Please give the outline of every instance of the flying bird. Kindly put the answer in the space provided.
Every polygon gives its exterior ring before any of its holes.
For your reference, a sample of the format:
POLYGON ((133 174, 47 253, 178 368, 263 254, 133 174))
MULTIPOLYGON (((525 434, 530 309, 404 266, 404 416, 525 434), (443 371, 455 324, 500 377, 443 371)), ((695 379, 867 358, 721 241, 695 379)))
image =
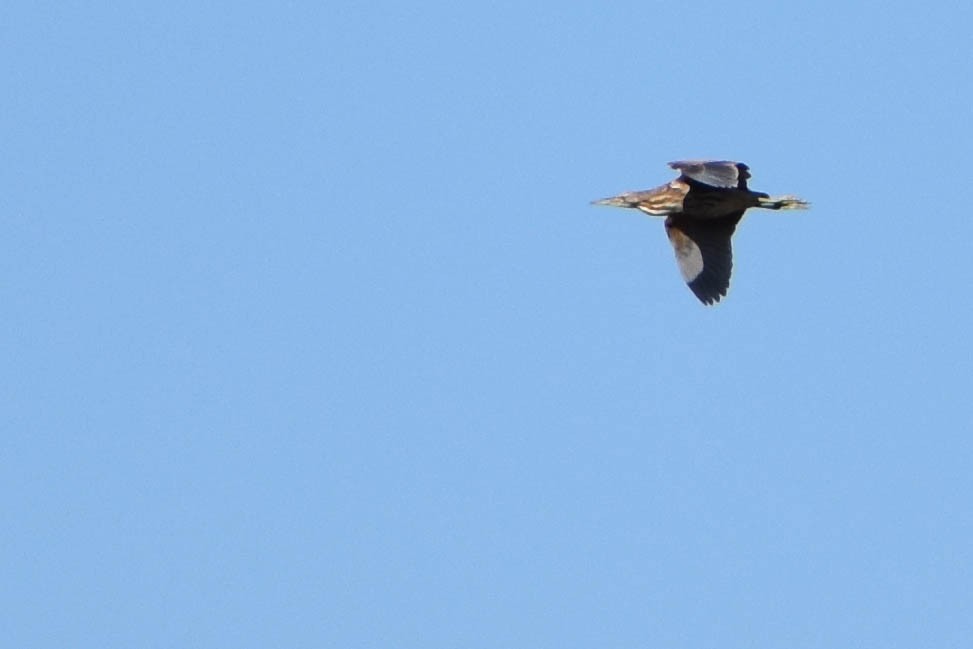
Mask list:
POLYGON ((786 209, 804 209, 810 206, 807 202, 793 196, 770 197, 767 193, 751 191, 746 184, 750 177, 749 166, 739 162, 707 160, 670 162, 668 166, 680 172, 679 177, 666 184, 651 190, 629 192, 593 202, 593 204, 637 209, 652 216, 666 216, 665 228, 683 278, 696 297, 706 305, 716 304, 727 293, 732 269, 731 238, 737 225, 748 208, 755 207, 777 210, 786 209))

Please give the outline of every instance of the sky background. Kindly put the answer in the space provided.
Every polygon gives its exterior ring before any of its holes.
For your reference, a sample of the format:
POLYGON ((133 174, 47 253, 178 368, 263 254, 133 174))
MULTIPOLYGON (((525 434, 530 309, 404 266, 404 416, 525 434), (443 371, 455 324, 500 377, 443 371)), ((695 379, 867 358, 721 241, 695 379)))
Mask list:
POLYGON ((451 2, 15 2, 4 4, 0 21, 0 305, 0 645, 8 647, 332 647, 344 649, 968 647, 973 634, 973 454, 970 161, 973 144, 973 10, 967 2, 814 2, 455 3, 451 2), (660 220, 589 205, 590 200, 669 181, 668 160, 699 157, 745 160, 760 191, 796 194, 814 202, 811 212, 751 212, 737 231, 733 285, 722 305, 706 308, 683 286, 660 220))

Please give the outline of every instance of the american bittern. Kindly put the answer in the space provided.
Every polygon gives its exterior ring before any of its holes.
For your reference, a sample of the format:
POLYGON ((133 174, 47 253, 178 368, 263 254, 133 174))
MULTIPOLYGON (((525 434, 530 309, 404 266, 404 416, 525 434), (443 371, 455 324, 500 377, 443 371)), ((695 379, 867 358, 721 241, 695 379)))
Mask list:
POLYGON ((755 207, 777 210, 807 208, 809 203, 792 196, 771 197, 765 193, 748 190, 749 168, 743 163, 728 161, 681 161, 668 163, 670 167, 679 171, 680 176, 667 184, 650 190, 630 192, 593 202, 595 204, 637 209, 649 215, 666 217, 665 227, 683 278, 699 300, 708 305, 718 302, 727 293, 732 269, 732 255, 731 238, 738 223, 748 208, 755 207))

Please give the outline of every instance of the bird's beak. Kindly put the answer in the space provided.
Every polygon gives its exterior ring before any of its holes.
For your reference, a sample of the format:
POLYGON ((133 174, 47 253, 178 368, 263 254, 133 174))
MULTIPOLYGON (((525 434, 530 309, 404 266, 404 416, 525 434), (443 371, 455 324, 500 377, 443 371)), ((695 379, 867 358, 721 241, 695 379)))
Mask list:
POLYGON ((625 195, 618 196, 592 201, 591 205, 598 205, 618 207, 628 208, 633 206, 630 200, 627 199, 625 195))

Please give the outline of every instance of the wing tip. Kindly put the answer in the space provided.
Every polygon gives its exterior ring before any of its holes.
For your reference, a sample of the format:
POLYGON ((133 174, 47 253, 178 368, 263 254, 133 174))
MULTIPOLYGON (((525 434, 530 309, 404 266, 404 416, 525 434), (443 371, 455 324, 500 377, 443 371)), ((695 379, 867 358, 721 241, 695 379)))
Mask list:
POLYGON ((729 286, 713 290, 715 289, 711 286, 707 286, 705 282, 697 284, 696 280, 693 282, 688 282, 687 285, 699 301, 705 306, 715 306, 720 303, 721 299, 726 297, 729 286))

